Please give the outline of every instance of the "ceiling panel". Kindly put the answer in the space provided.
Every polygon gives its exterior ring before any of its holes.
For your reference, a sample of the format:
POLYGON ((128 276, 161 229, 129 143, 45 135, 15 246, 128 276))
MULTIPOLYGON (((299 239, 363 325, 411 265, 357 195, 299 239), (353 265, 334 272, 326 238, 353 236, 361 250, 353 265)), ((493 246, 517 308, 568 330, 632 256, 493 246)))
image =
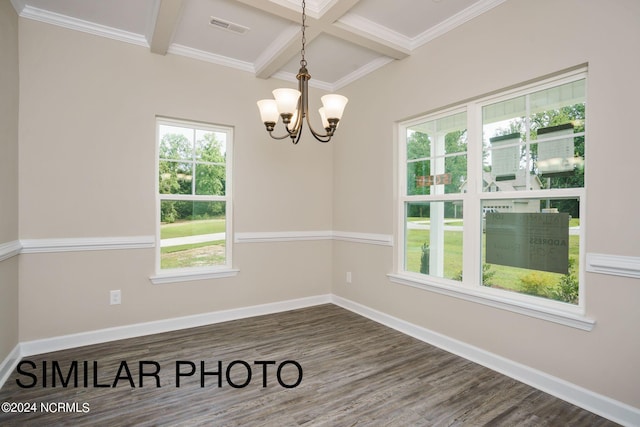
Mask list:
MULTIPOLYGON (((310 84, 315 80, 326 82, 335 82, 350 74, 355 72, 376 60, 380 55, 368 49, 352 44, 348 44, 337 38, 324 34, 323 33, 306 46, 305 51, 305 58, 308 64, 308 70, 312 77, 310 84)), ((296 74, 300 67, 300 54, 298 53, 287 65, 283 67, 283 71, 290 73, 296 74)))
POLYGON ((424 0, 420 1, 410 0, 361 0, 349 12, 410 38, 414 38, 474 4, 477 0, 424 0))
POLYGON ((189 0, 184 5, 181 18, 173 39, 174 43, 223 56, 253 63, 286 28, 294 24, 290 21, 260 11, 232 0, 189 0), (211 16, 249 29, 242 34, 210 24, 211 16))

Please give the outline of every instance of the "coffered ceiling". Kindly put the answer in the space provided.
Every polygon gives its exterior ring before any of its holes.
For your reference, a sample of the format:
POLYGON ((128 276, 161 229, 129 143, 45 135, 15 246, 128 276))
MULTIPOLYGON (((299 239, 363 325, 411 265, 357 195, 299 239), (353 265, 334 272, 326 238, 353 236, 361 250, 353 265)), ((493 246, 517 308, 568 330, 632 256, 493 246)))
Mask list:
MULTIPOLYGON (((10 0, 18 14, 23 17, 140 45, 159 55, 173 54, 182 55, 254 73, 257 78, 275 77, 293 81, 300 66, 301 30, 301 1, 292 0, 10 0)), ((394 60, 402 60, 422 45, 505 1, 501 0, 306 0, 307 23, 305 55, 312 78, 309 85, 329 90, 336 90, 394 60)))

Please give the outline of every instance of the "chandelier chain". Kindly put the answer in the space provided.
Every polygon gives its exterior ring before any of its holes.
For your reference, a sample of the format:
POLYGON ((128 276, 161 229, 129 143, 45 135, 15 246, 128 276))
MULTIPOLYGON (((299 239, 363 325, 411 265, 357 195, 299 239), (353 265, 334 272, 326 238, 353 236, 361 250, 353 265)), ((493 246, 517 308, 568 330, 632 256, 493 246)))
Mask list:
POLYGON ((303 0, 302 3, 302 26, 301 30, 302 34, 302 38, 301 59, 300 64, 301 66, 306 68, 307 62, 305 59, 305 52, 306 38, 305 34, 306 24, 306 14, 305 12, 306 4, 305 0, 303 0))

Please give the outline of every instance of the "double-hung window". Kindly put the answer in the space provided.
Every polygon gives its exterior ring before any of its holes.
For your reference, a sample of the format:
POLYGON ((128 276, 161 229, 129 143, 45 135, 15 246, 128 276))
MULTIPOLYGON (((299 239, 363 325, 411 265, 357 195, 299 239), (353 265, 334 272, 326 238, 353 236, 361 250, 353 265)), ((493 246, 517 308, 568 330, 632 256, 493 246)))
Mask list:
POLYGON ((233 129, 229 127, 158 118, 157 123, 157 208, 157 275, 154 282, 189 280, 218 276, 231 270, 231 178, 233 129))
POLYGON ((457 107, 408 121, 399 124, 399 184, 397 273, 390 276, 394 281, 428 288, 467 299, 490 301, 491 305, 522 307, 574 316, 584 313, 583 267, 584 263, 586 69, 580 69, 543 81, 466 103, 457 107))

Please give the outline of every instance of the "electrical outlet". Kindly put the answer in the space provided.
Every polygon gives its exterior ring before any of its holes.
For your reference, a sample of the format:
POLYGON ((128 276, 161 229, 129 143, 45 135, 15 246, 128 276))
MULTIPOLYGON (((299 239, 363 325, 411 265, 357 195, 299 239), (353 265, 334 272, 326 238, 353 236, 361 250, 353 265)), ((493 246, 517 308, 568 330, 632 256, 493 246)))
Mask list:
POLYGON ((346 275, 346 283, 352 283, 352 274, 351 272, 347 272, 346 275))
POLYGON ((110 293, 110 304, 113 305, 121 304, 121 291, 119 290, 111 290, 110 293))

